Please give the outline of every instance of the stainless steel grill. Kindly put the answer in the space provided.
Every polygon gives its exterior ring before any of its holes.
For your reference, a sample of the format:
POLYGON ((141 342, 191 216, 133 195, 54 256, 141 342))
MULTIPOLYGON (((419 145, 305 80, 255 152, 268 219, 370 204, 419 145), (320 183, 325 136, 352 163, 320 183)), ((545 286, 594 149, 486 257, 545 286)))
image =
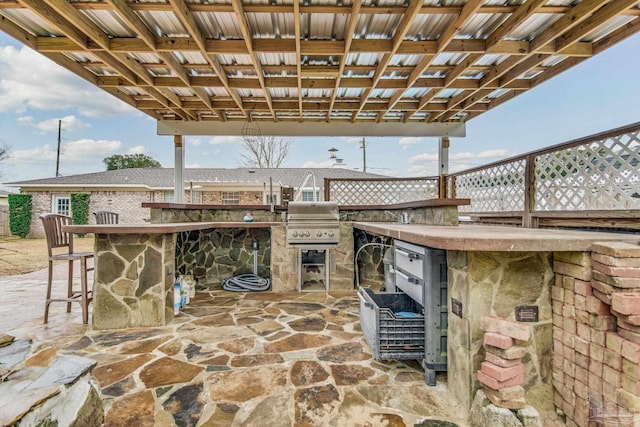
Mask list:
POLYGON ((288 205, 288 219, 286 235, 287 239, 287 244, 292 245, 304 246, 309 245, 338 245, 340 236, 339 223, 339 215, 337 202, 290 202, 288 205))

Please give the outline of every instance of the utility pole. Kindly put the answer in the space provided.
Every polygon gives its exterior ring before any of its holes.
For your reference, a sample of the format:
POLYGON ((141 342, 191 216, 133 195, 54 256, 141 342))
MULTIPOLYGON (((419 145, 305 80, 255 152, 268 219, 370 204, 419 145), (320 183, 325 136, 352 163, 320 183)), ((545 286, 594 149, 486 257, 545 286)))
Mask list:
POLYGON ((56 169, 56 173, 55 176, 58 177, 60 176, 59 171, 60 154, 61 140, 61 126, 62 120, 59 120, 58 127, 57 149, 56 169))
POLYGON ((360 148, 362 148, 363 152, 363 172, 366 173, 366 141, 364 137, 363 137, 361 142, 360 143, 360 148))

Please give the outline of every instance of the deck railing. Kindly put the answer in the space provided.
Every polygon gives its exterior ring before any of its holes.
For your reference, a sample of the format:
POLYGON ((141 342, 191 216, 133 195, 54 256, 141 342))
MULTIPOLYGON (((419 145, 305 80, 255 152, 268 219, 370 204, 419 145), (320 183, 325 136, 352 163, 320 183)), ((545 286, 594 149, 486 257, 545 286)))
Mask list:
POLYGON ((325 200, 335 201, 340 205, 360 206, 365 205, 386 205, 431 199, 435 199, 439 197, 438 177, 422 177, 418 178, 396 178, 354 179, 326 178, 324 183, 325 191, 325 200))
POLYGON ((527 227, 550 226, 584 226, 640 229, 640 122, 631 125, 579 139, 483 166, 453 174, 448 177, 447 184, 449 197, 470 198, 471 205, 460 207, 460 212, 474 220, 485 222, 515 223, 527 227))

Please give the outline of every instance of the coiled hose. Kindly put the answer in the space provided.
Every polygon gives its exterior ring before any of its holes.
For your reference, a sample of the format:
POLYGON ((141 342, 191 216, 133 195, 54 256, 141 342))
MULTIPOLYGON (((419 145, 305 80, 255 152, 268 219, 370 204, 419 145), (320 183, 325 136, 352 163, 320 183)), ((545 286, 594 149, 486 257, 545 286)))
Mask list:
POLYGON ((238 292, 246 292, 265 291, 270 288, 270 279, 253 274, 245 274, 223 279, 222 282, 222 288, 227 291, 238 292))

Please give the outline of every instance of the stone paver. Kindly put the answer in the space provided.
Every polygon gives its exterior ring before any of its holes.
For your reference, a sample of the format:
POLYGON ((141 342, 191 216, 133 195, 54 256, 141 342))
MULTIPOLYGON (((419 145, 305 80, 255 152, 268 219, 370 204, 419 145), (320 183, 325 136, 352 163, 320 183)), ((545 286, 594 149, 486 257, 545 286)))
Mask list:
POLYGON ((283 426, 298 425, 321 426, 352 426, 379 425, 412 426, 428 418, 447 420, 467 427, 466 411, 446 389, 446 374, 439 374, 436 387, 425 386, 422 368, 416 361, 375 361, 360 331, 358 301, 355 293, 232 294, 223 291, 199 292, 193 302, 171 324, 164 327, 140 328, 112 331, 98 331, 81 324, 80 307, 73 306, 72 313, 67 314, 63 303, 52 307, 49 325, 42 325, 43 282, 28 278, 22 281, 15 278, 0 278, 3 295, 8 294, 14 310, 23 312, 17 320, 2 314, 8 301, 0 301, 0 330, 20 338, 32 338, 34 349, 55 347, 59 353, 87 357, 98 361, 93 373, 101 389, 101 396, 105 409, 105 426, 155 425, 160 426, 283 426))

